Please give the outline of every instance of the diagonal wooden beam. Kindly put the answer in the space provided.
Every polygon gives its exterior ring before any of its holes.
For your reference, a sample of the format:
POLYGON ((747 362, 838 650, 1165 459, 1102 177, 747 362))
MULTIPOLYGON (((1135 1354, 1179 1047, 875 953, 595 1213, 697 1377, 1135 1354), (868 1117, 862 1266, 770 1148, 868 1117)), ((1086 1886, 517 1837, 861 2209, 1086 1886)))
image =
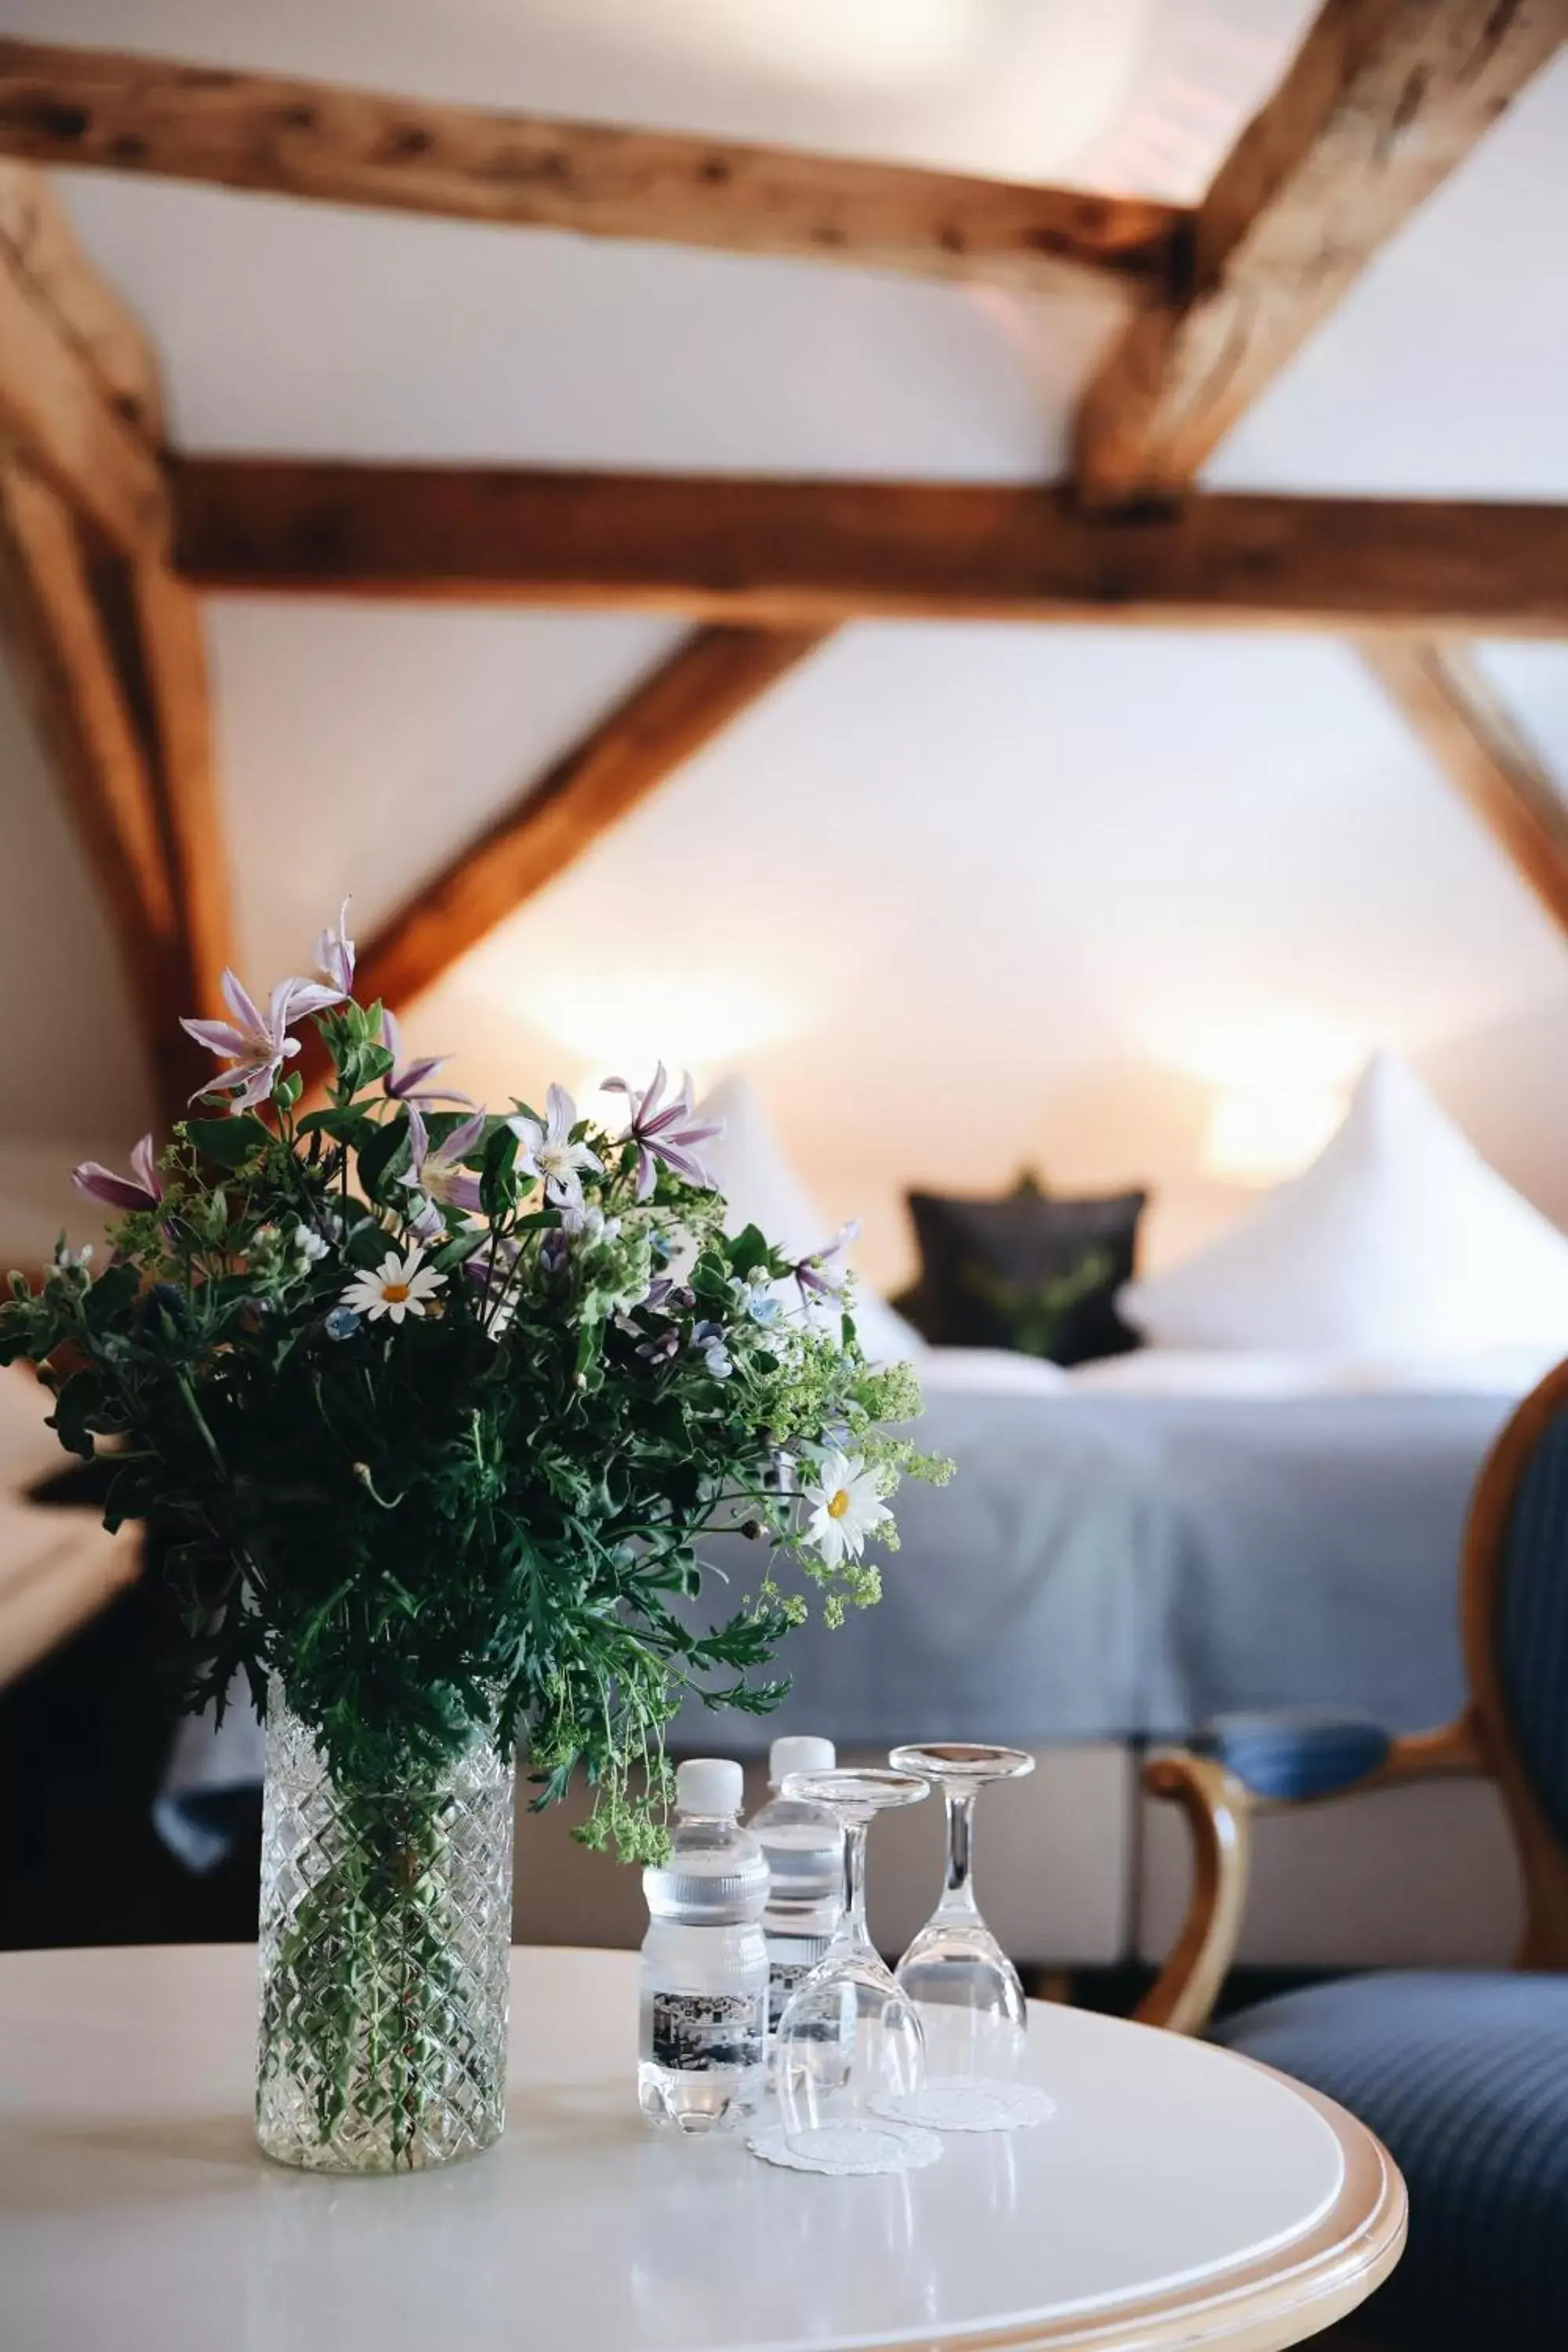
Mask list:
POLYGON ((1564 933, 1568 935, 1568 803, 1480 670, 1471 651, 1463 645, 1391 637, 1364 643, 1359 648, 1364 661, 1420 737, 1436 763, 1509 857, 1518 873, 1564 933))
POLYGON ((1179 494, 1231 426, 1390 238, 1484 135, 1568 34, 1568 0, 1326 0, 1281 87, 1243 135, 1198 211, 1192 234, 1189 284, 1184 299, 1150 309, 1131 320, 1086 394, 1077 424, 1074 475, 1085 501, 1104 505, 1179 494))
POLYGON ((180 1010, 176 919, 144 751, 131 719, 77 530, 55 490, 16 458, 0 458, 0 608, 19 679, 111 919, 123 970, 159 1082, 163 1108, 170 1109, 180 1092, 174 1026, 180 1010))
POLYGON ((0 425, 7 441, 9 607, 20 663, 129 962, 155 1063, 165 1075, 185 1068, 184 1045, 171 1034, 177 1013, 213 1005, 219 974, 229 957, 228 875, 220 835, 200 614, 195 593, 168 565, 170 514, 162 447, 163 405, 156 357, 138 324, 83 255, 58 197, 32 166, 0 161, 0 425))
POLYGON ((218 989, 223 971, 233 960, 229 878, 212 755, 212 726, 201 599, 159 554, 129 563, 109 553, 92 563, 91 582, 126 704, 143 753, 175 916, 183 1010, 222 1011, 218 989))
POLYGON ((201 601, 162 556, 148 555, 129 567, 126 586, 135 633, 125 659, 143 682, 143 729, 154 776, 161 824, 178 924, 186 1005, 212 1013, 222 1011, 220 985, 224 970, 234 961, 232 888, 216 770, 210 688, 201 601))
POLYGON ((123 394, 96 373, 93 345, 83 330, 79 289, 88 277, 85 262, 76 270, 61 268, 62 248, 68 236, 58 205, 39 175, 8 167, 5 213, 16 233, 0 233, 0 438, 12 443, 108 544, 131 556, 167 541, 169 509, 156 449, 121 405, 123 394))
POLYGON ((1279 626, 1340 631, 1392 626, 1481 634, 1568 635, 1568 506, 1194 496, 1180 509, 1093 517, 1052 488, 584 473, 221 458, 176 462, 177 560, 195 583, 207 588, 644 609, 763 626, 821 626, 864 616, 1279 626))
POLYGON ((401 1005, 431 985, 461 956, 584 854, 589 846, 826 640, 826 629, 763 630, 712 626, 700 630, 415 897, 374 937, 361 956, 357 992, 363 1001, 401 1005))
POLYGON ((584 125, 157 58, 0 39, 0 151, 47 163, 102 167, 356 205, 741 252, 801 257, 947 279, 986 279, 1036 291, 1096 280, 1141 289, 1164 285, 1184 215, 1160 204, 646 131, 584 125))
POLYGON ((138 320, 87 260, 63 205, 42 173, 26 164, 0 159, 0 251, 17 276, 37 295, 101 385, 114 412, 155 448, 166 438, 162 387, 156 358, 138 320))

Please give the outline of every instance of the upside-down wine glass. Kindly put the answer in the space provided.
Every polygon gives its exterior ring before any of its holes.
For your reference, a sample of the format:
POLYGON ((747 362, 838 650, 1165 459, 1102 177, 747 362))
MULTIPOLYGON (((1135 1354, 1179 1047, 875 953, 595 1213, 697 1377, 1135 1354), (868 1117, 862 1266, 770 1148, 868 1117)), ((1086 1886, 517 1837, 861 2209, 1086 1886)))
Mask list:
POLYGON ((918 2010, 927 2045, 927 2084, 1013 2084, 1022 2069, 1028 2013, 1019 1977, 980 1914, 973 1886, 973 1811, 980 1790, 994 1781, 1020 1778, 1033 1771, 1035 1759, 1023 1750, 994 1746, 948 1743, 899 1747, 889 1760, 897 1770, 925 1778, 943 1790, 947 1817, 947 1856, 942 1894, 930 1922, 914 1937, 896 1970, 896 1979, 918 2010))
POLYGON ((912 2002, 885 1965, 869 1938, 865 1908, 866 1847, 869 1825, 879 1811, 920 1801, 930 1794, 930 1782, 916 1773, 879 1769, 840 1769, 787 1775, 782 1793, 825 1805, 844 1825, 845 1897, 840 1921, 825 1954, 795 1987, 779 2021, 775 2051, 775 2078, 786 2144, 796 2154, 828 2163, 850 2159, 858 2166, 885 2153, 890 2165, 900 2158, 899 2136, 877 2110, 879 2103, 915 2096, 924 2082, 925 2061, 921 2028, 912 2002))

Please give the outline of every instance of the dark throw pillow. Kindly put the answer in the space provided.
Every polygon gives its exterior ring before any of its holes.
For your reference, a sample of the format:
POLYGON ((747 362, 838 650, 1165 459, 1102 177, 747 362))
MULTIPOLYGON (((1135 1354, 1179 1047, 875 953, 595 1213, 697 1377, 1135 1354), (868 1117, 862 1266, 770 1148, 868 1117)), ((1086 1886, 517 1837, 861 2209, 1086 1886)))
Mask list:
POLYGON ((911 1192, 907 1196, 921 1254, 921 1273, 915 1287, 899 1305, 930 1342, 943 1346, 1003 1348, 1035 1355, 1068 1366, 1128 1351, 1141 1344, 1138 1336, 1115 1312, 1114 1294, 1133 1275, 1138 1222, 1148 1197, 1142 1190, 1098 1198, 1055 1199, 1026 1177, 1011 1194, 992 1201, 911 1192))

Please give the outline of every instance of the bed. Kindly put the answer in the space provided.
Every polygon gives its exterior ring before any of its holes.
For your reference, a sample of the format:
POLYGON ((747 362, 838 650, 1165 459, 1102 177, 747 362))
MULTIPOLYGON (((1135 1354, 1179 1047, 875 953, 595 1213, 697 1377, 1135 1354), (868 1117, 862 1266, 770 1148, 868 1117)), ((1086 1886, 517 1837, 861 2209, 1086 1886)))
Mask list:
MULTIPOLYGON (((1142 1797, 1141 1763, 1150 1746, 1198 1733, 1215 1715, 1253 1707, 1346 1710, 1403 1731, 1450 1719, 1463 1695, 1458 1619, 1458 1560, 1468 1493, 1486 1451, 1516 1402, 1548 1366, 1540 1350, 1410 1364, 1152 1349, 1068 1374, 1016 1358, 928 1351, 921 1441, 960 1465, 948 1489, 905 1488, 883 1603, 832 1633, 812 1625, 791 1642, 792 1690, 778 1715, 762 1721, 689 1713, 677 1728, 682 1746, 747 1753, 760 1790, 764 1743, 780 1729, 827 1734, 847 1752, 876 1759, 904 1738, 1002 1738, 1034 1750, 1039 1769, 989 1797, 982 1867, 986 1911, 1020 1960, 1068 1969, 1163 1958, 1179 1926, 1190 1866, 1181 1826, 1142 1797)), ((1243 1960, 1288 1969, 1393 1963, 1485 1964, 1510 1958, 1519 1921, 1510 1849, 1492 1790, 1462 1783, 1374 1794, 1258 1826, 1243 1960)), ((900 1948, 925 1916, 940 1864, 934 1807, 880 1823, 872 1926, 888 1949, 900 1948)), ((575 1933, 632 1934, 636 1904, 574 1872, 551 1825, 528 1824, 525 1836, 574 1886, 575 1933)))
POLYGON ((928 1402, 920 1442, 955 1459, 960 1475, 944 1490, 908 1486, 900 1498, 900 1549, 887 1570, 885 1603, 831 1633, 814 1624, 791 1641, 792 1692, 778 1717, 732 1729, 753 1746, 777 1728, 861 1738, 1003 1738, 1030 1743, 1191 1735, 1219 1713, 1252 1707, 1334 1706, 1404 1730, 1447 1718, 1461 1696, 1456 1599, 1460 1530, 1470 1484, 1499 1426, 1545 1362, 1531 1358, 1410 1373, 1369 1365, 1307 1366, 1262 1356, 1172 1360, 1152 1349, 1070 1375, 1023 1360, 931 1351, 922 1364, 928 1402))

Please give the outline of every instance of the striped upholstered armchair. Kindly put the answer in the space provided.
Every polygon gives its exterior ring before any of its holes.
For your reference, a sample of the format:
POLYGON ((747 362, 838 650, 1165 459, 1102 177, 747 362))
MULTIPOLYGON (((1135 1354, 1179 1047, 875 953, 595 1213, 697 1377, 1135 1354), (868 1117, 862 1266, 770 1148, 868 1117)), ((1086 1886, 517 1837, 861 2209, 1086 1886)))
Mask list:
POLYGON ((1486 1773, 1500 1784, 1518 1844, 1526 1897, 1526 1928, 1517 1974, 1390 1971, 1322 1984, 1260 2003, 1214 2028, 1216 2040, 1314 2085, 1349 2107, 1382 2137, 1405 2173, 1412 2198, 1409 2249, 1402 2266, 1355 2322, 1355 2343, 1432 2352, 1568 2352, 1568 1363, 1528 1397, 1496 1443, 1472 1497, 1462 1574, 1463 1633, 1471 1699, 1458 1722, 1433 1733, 1396 1738, 1352 1723, 1242 1717, 1217 1727, 1211 1754, 1166 1753, 1150 1760, 1150 1787, 1183 1806, 1194 1833, 1198 1865, 1193 1905, 1176 1949, 1140 2014, 1178 2031, 1203 2032, 1234 1952, 1245 1894, 1248 1820, 1257 1813, 1368 1788, 1455 1773, 1486 1773))

